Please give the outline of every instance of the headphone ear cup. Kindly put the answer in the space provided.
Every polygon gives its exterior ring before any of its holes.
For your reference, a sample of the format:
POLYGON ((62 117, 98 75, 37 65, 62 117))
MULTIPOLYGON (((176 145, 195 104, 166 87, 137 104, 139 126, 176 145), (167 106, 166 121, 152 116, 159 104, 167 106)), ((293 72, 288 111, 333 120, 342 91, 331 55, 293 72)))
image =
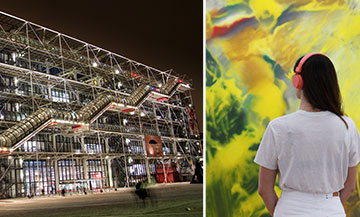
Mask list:
POLYGON ((300 74, 296 74, 293 76, 292 83, 293 81, 293 86, 298 89, 302 89, 303 85, 303 80, 300 74))

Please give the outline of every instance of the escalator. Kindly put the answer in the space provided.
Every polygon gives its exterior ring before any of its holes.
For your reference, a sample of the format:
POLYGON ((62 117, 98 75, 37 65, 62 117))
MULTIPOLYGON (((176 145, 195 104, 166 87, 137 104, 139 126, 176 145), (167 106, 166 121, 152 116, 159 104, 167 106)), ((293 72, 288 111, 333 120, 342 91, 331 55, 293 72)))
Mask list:
POLYGON ((144 84, 143 84, 139 86, 130 96, 126 98, 127 103, 135 107, 137 107, 141 105, 150 95, 152 91, 151 90, 148 85, 144 84))
POLYGON ((81 128, 80 123, 85 124, 92 123, 106 111, 110 108, 114 108, 117 106, 123 112, 127 112, 135 110, 139 106, 151 95, 151 91, 148 85, 140 85, 131 95, 126 98, 103 94, 97 97, 97 98, 77 112, 62 111, 49 108, 41 108, 30 115, 13 126, 9 128, 0 134, 0 154, 9 154, 46 127, 52 125, 56 125, 60 122, 63 124, 78 124, 72 129, 81 128))
POLYGON ((112 98, 114 98, 110 95, 101 95, 98 97, 87 105, 88 106, 83 107, 79 112, 77 112, 79 120, 80 121, 93 123, 103 112, 105 112, 112 102, 112 98))
POLYGON ((162 87, 163 88, 159 91, 164 93, 170 97, 175 93, 177 89, 180 85, 183 82, 179 82, 182 81, 175 78, 173 78, 169 79, 167 83, 162 87))
POLYGON ((180 80, 176 78, 170 78, 162 87, 159 92, 153 92, 152 94, 152 98, 156 99, 157 101, 161 101, 168 100, 176 91, 180 86, 182 84, 182 80, 180 80))
POLYGON ((1 153, 6 153, 12 151, 18 147, 33 136, 44 128, 49 124, 50 120, 54 114, 54 109, 45 108, 41 108, 24 119, 15 125, 9 128, 3 132, 0 136, 0 143, 2 147, 1 153))

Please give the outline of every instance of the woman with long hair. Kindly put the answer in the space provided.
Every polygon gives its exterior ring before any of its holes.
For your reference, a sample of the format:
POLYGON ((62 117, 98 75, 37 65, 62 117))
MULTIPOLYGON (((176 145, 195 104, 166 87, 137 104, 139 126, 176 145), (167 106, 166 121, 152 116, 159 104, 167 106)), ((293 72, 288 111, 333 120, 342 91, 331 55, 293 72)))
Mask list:
POLYGON ((311 217, 339 217, 346 216, 343 205, 355 188, 357 171, 357 165, 360 160, 360 144, 359 133, 353 120, 344 115, 341 104, 341 96, 335 69, 331 61, 326 55, 319 53, 310 53, 300 58, 296 63, 294 68, 295 74, 293 78, 293 84, 296 89, 296 95, 300 102, 300 109, 293 113, 279 117, 270 122, 263 137, 254 161, 260 165, 258 191, 271 215, 275 217, 290 217, 294 216, 311 217), (277 173, 279 185, 282 190, 280 199, 275 192, 274 187, 277 173))

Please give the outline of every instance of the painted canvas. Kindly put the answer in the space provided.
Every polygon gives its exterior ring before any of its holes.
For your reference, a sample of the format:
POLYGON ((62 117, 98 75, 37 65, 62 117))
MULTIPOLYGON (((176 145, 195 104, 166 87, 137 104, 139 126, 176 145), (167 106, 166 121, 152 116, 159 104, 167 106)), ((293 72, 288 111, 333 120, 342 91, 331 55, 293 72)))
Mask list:
MULTIPOLYGON (((269 121, 279 116, 296 111, 300 107, 290 80, 293 74, 292 69, 297 59, 310 52, 323 52, 331 58, 337 71, 343 99, 345 114, 353 118, 359 129, 360 125, 360 69, 359 65, 360 49, 360 1, 356 0, 213 0, 207 0, 206 5, 206 141, 206 204, 207 216, 245 216, 260 217, 270 216, 257 192, 257 180, 259 167, 253 161, 262 136, 269 121)), ((357 190, 351 197, 346 205, 347 214, 352 217, 360 216, 359 190, 357 190)), ((280 195, 280 189, 276 185, 276 192, 280 195)))

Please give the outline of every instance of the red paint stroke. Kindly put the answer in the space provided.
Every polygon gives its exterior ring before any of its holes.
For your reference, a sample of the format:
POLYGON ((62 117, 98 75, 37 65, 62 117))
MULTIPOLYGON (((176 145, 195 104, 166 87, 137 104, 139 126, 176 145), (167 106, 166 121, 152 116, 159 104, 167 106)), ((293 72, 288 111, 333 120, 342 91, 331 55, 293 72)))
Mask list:
POLYGON ((254 17, 248 17, 246 18, 241 18, 229 24, 214 26, 212 30, 212 36, 210 37, 216 37, 225 35, 230 32, 233 28, 242 24, 246 21, 251 19, 254 17))

